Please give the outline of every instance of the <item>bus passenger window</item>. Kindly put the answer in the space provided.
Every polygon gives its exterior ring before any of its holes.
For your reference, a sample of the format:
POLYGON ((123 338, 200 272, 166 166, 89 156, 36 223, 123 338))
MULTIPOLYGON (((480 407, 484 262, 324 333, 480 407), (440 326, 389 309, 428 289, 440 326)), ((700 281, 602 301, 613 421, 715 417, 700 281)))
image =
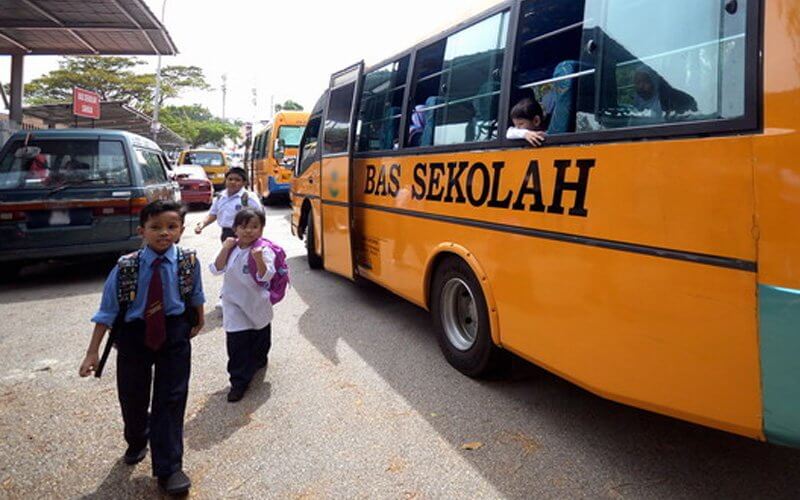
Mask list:
POLYGON ((321 117, 318 115, 310 119, 302 137, 300 147, 300 158, 297 167, 297 175, 300 175, 308 169, 318 158, 318 139, 321 122, 321 117))
POLYGON ((323 154, 327 155, 347 152, 349 148, 348 142, 349 138, 351 112, 355 82, 334 89, 330 93, 330 99, 324 128, 323 143, 323 154))
POLYGON ((592 68, 582 66, 580 62, 581 44, 584 25, 584 1, 542 0, 529 0, 522 3, 520 14, 513 82, 510 103, 511 107, 529 99, 537 102, 544 113, 540 129, 551 135, 575 131, 577 87, 585 81, 582 77, 591 76, 593 72, 592 68))
POLYGON ((463 143, 492 140, 497 137, 498 106, 500 93, 500 82, 508 24, 508 12, 501 12, 418 51, 415 68, 416 78, 410 104, 407 137, 407 146, 425 146, 463 143))
POLYGON ((578 106, 577 127, 579 131, 585 131, 736 118, 744 115, 744 91, 746 24, 747 0, 739 1, 739 8, 731 13, 725 9, 725 2, 698 2, 694 0, 642 0, 635 2, 616 0, 587 0, 587 22, 583 32, 582 47, 595 47, 595 52, 584 51, 584 63, 598 69, 597 81, 598 92, 586 97, 587 106, 578 106))
POLYGON ((399 145, 399 128, 402 104, 408 70, 409 56, 405 56, 401 59, 386 65, 365 75, 364 77, 357 129, 358 133, 357 147, 359 151, 387 150, 398 149, 399 145))

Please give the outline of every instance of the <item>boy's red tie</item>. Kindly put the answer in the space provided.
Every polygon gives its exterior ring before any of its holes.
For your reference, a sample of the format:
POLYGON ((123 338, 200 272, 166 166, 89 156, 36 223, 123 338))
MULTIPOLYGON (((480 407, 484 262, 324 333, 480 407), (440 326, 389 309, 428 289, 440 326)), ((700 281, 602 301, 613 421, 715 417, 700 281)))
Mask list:
POLYGON ((147 299, 144 313, 145 321, 145 345, 152 350, 158 350, 163 344, 166 338, 166 334, 165 315, 163 301, 163 288, 160 270, 160 266, 165 258, 159 257, 154 260, 152 267, 152 275, 148 289, 147 299))

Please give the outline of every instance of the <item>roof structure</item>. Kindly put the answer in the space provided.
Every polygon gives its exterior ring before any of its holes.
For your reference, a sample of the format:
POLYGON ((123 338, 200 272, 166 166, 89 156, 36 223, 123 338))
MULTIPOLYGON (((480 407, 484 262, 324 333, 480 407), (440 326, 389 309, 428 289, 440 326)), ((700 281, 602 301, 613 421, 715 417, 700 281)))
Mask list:
POLYGON ((176 55, 177 49, 166 29, 151 12, 143 0, 0 0, 0 54, 51 55, 176 55))
MULTIPOLYGON (((39 118, 48 124, 89 127, 122 130, 149 137, 151 128, 152 118, 120 102, 113 102, 101 102, 100 119, 94 120, 74 117, 72 104, 54 104, 26 107, 23 111, 26 116, 39 118)), ((182 137, 162 124, 156 142, 163 148, 184 148, 188 142, 182 137)))

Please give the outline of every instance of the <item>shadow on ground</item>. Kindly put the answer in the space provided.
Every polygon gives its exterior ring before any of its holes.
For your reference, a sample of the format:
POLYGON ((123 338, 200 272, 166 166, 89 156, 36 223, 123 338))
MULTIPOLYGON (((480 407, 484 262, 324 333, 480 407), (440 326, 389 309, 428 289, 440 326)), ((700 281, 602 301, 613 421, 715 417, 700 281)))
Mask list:
MULTIPOLYGON (((103 255, 61 260, 51 260, 21 265, 16 271, 16 275, 4 276, 0 281, 0 303, 15 303, 69 297, 101 292, 105 279, 115 264, 119 255, 103 255)), ((7 263, 6 266, 20 265, 13 263, 7 263)))
POLYGON ((326 272, 309 271, 303 256, 289 259, 293 286, 308 307, 298 324, 299 332, 333 363, 339 363, 336 344, 343 340, 433 427, 443 438, 478 470, 502 495, 516 497, 522 492, 539 491, 550 468, 589 489, 583 491, 593 497, 597 485, 604 496, 788 497, 800 493, 800 450, 785 448, 710 429, 602 399, 517 357, 506 379, 476 382, 461 375, 444 362, 427 312, 372 284, 356 284, 326 272), (484 438, 497 442, 531 438, 531 447, 513 467, 499 467, 488 449, 483 453, 463 453, 464 436, 476 436, 485 431, 485 422, 516 422, 521 428, 484 438), (359 328, 351 328, 353 319, 345 316, 354 309, 364 312, 358 318, 359 328), (626 481, 602 482, 622 475, 626 481), (599 465, 591 467, 581 461, 599 465))
MULTIPOLYGON (((135 468, 125 464, 121 458, 116 461, 106 477, 94 492, 83 496, 81 500, 102 500, 116 498, 135 498, 152 497, 158 495, 158 486, 155 478, 139 476, 131 478, 135 468)), ((147 458, 145 462, 150 461, 147 458)))
POLYGON ((201 407, 193 415, 188 415, 184 430, 185 441, 188 447, 193 450, 207 450, 224 441, 240 429, 246 426, 251 422, 253 414, 271 397, 271 383, 264 380, 266 369, 261 369, 256 373, 250 386, 243 399, 235 403, 229 403, 226 398, 229 387, 225 387, 205 397, 201 407))

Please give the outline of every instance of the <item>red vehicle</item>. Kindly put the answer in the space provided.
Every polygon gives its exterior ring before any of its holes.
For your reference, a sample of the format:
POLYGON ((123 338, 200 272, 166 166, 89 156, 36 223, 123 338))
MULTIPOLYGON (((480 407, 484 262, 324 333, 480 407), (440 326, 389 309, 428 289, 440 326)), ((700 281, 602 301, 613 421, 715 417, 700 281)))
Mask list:
POLYGON ((211 206, 213 199, 213 187, 204 170, 201 166, 191 165, 182 165, 176 167, 174 171, 175 177, 180 187, 182 202, 188 206, 196 204, 203 205, 206 209, 211 206))

